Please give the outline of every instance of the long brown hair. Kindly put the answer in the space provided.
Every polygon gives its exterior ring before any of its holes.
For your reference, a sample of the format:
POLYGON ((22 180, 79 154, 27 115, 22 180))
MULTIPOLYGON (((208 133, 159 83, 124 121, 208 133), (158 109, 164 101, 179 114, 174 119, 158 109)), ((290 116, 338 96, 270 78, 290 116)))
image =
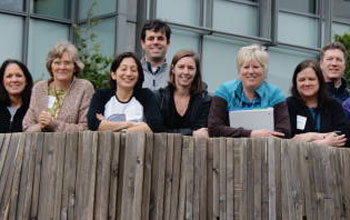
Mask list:
POLYGON ((173 73, 173 69, 179 60, 185 57, 189 57, 193 58, 194 61, 196 66, 196 71, 195 76, 191 85, 190 92, 191 94, 200 93, 203 91, 202 79, 202 75, 200 69, 200 64, 199 57, 194 51, 188 50, 181 50, 177 52, 176 52, 172 60, 170 69, 169 73, 170 77, 169 83, 175 88, 176 88, 175 77, 173 73))

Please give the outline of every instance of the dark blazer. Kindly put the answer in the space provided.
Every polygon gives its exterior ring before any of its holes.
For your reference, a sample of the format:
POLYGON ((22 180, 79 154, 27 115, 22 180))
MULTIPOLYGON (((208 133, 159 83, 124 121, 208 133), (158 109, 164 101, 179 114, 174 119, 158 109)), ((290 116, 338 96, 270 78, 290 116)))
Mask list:
MULTIPOLYGON (((160 112, 153 93, 150 89, 143 88, 141 89, 135 90, 133 95, 141 104, 143 106, 145 121, 150 128, 154 132, 160 132, 164 131, 164 127, 160 116, 160 112)), ((87 117, 88 117, 88 126, 90 130, 97 130, 101 122, 101 121, 96 118, 96 113, 99 113, 103 115, 105 108, 105 104, 109 101, 111 97, 115 95, 115 91, 108 89, 100 89, 95 92, 91 102, 87 117)))
POLYGON ((10 112, 8 111, 7 107, 4 103, 0 103, 0 133, 17 132, 22 132, 22 122, 25 115, 28 109, 29 105, 24 103, 22 105, 16 112, 13 119, 12 123, 10 122, 11 116, 10 112))
POLYGON ((178 128, 174 127, 175 122, 176 118, 176 114, 173 100, 174 88, 171 84, 166 87, 155 91, 156 99, 160 109, 163 122, 166 128, 166 132, 171 133, 180 133, 186 135, 192 135, 193 131, 208 126, 208 116, 210 108, 211 101, 211 97, 206 90, 199 94, 193 94, 190 99, 191 104, 187 110, 189 114, 189 120, 184 123, 182 127, 178 128))

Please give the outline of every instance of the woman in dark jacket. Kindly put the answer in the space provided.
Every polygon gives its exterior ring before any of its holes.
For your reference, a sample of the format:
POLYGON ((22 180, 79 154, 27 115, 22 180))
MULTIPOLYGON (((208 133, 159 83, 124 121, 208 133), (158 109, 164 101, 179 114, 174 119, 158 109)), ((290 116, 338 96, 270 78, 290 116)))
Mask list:
POLYGON ((347 121, 341 105, 335 100, 327 96, 325 81, 318 63, 312 60, 305 60, 298 65, 295 70, 293 75, 291 92, 292 96, 287 99, 289 113, 293 138, 296 139, 338 147, 345 146, 349 132, 347 121))
POLYGON ((4 61, 0 69, 0 133, 15 132, 22 132, 22 122, 25 115, 29 106, 29 104, 33 82, 31 75, 26 66, 22 63, 16 60, 7 59, 9 60, 4 61))
POLYGON ((111 66, 110 79, 111 89, 101 89, 96 91, 92 99, 88 113, 88 126, 90 130, 98 130, 102 131, 106 130, 117 131, 147 131, 160 132, 164 130, 160 116, 160 112, 153 93, 150 89, 142 88, 142 85, 144 78, 143 70, 140 62, 136 55, 130 52, 126 52, 119 55, 113 62, 111 66))
POLYGON ((168 86, 157 91, 156 92, 156 98, 161 110, 161 115, 167 132, 172 133, 180 133, 186 135, 208 137, 207 121, 211 102, 211 98, 206 90, 204 90, 202 80, 199 62, 199 58, 193 51, 185 50, 179 50, 174 56, 171 63, 170 72, 170 80, 168 86))

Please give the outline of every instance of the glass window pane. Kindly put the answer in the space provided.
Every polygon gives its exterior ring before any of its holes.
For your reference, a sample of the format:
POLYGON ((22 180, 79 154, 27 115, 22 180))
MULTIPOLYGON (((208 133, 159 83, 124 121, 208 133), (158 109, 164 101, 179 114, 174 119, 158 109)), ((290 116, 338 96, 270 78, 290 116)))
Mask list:
POLYGON ((348 24, 343 24, 335 22, 333 22, 332 25, 332 36, 333 38, 335 34, 337 34, 342 35, 346 33, 349 33, 350 29, 350 25, 348 24))
POLYGON ((87 15, 90 8, 92 7, 94 1, 96 4, 93 9, 93 15, 100 15, 105 14, 112 13, 116 11, 116 0, 79 0, 79 19, 83 19, 87 18, 87 15))
POLYGON ((178 51, 182 49, 189 49, 194 51, 198 53, 199 39, 199 35, 195 33, 180 30, 173 28, 171 37, 170 42, 170 46, 167 53, 167 59, 168 63, 170 63, 174 54, 178 51))
POLYGON ((333 5, 333 15, 335 18, 339 18, 347 20, 350 20, 350 1, 348 0, 334 0, 333 5))
POLYGON ((225 0, 214 0, 213 19, 213 27, 218 30, 232 33, 237 34, 253 36, 258 36, 258 10, 256 6, 247 5, 241 4, 236 3, 225 0))
POLYGON ((238 41, 228 40, 216 37, 210 36, 208 37, 204 37, 203 44, 202 59, 203 79, 208 85, 208 91, 214 92, 216 88, 224 82, 238 78, 237 72, 236 57, 238 51, 242 46, 246 46, 248 43, 238 41))
MULTIPOLYGON (((101 52, 106 56, 111 56, 114 54, 115 42, 115 20, 116 19, 112 18, 110 19, 100 20, 99 24, 92 28, 93 34, 94 32, 97 36, 94 42, 100 44, 101 48, 101 52)), ((88 42, 89 45, 92 46, 91 42, 88 42)), ((88 32, 84 34, 89 34, 92 32, 88 32)))
POLYGON ((22 0, 1 0, 0 3, 0 8, 5 9, 19 11, 23 11, 24 9, 24 1, 22 0))
POLYGON ((163 1, 158 1, 157 6, 157 17, 161 19, 175 22, 180 23, 199 26, 200 24, 200 0, 161 0, 163 1))
POLYGON ((47 71, 45 66, 46 62, 47 55, 49 51, 58 41, 63 40, 68 40, 69 34, 69 25, 58 24, 56 23, 37 20, 31 20, 30 23, 28 57, 28 65, 33 75, 35 80, 44 79, 49 78, 49 74, 47 71))
POLYGON ((294 72, 295 67, 302 61, 306 59, 318 59, 318 54, 312 53, 306 53, 293 50, 290 50, 273 47, 268 48, 269 56, 269 65, 267 77, 267 81, 272 83, 276 85, 284 91, 286 96, 290 96, 290 89, 292 84, 291 80, 294 72))
POLYGON ((278 33, 278 41, 283 42, 290 44, 294 44, 302 46, 317 48, 319 45, 319 27, 317 18, 313 18, 302 16, 281 12, 279 12, 278 33))
POLYGON ((70 14, 71 10, 71 0, 41 0, 39 1, 33 1, 34 3, 33 8, 33 12, 38 14, 47 15, 51 17, 67 19, 71 18, 70 14))
POLYGON ((5 60, 9 58, 21 60, 22 50, 22 45, 23 23, 23 19, 19 17, 0 14, 0 27, 6 27, 6 31, 2 31, 1 35, 0 48, 0 64, 5 60))
POLYGON ((280 9, 284 9, 287 10, 300 12, 304 13, 319 14, 317 13, 316 2, 318 0, 279 0, 279 5, 280 9))

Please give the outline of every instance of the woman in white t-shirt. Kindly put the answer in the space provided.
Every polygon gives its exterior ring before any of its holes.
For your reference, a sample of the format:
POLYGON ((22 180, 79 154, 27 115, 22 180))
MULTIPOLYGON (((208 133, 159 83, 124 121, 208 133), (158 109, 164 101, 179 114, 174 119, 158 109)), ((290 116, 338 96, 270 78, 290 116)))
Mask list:
POLYGON ((88 115, 88 123, 89 129, 102 131, 104 130, 119 131, 123 130, 132 131, 150 131, 159 132, 164 130, 161 120, 159 108, 155 101, 154 94, 148 89, 141 87, 144 80, 144 76, 141 64, 136 55, 130 52, 126 52, 121 54, 113 61, 110 72, 110 89, 101 89, 97 90, 92 99, 88 115))

